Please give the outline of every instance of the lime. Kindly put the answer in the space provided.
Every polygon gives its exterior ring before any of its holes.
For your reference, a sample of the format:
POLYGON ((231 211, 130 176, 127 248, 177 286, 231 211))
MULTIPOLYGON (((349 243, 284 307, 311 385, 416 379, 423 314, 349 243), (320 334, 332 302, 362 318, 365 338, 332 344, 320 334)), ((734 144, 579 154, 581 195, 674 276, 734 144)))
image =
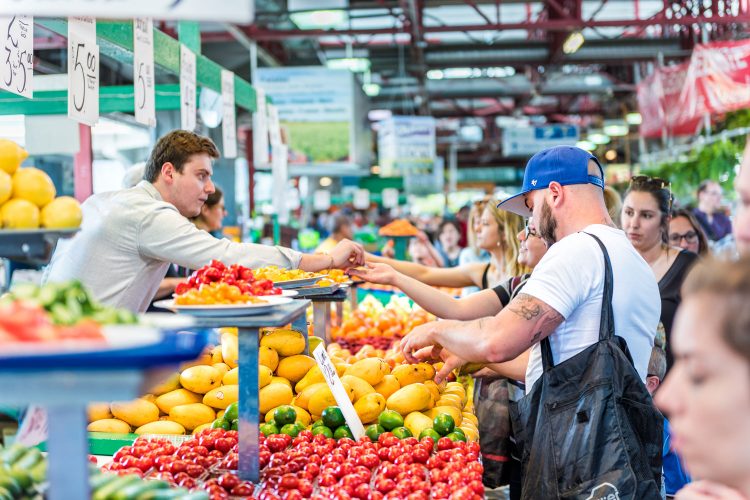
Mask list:
POLYGON ((315 427, 325 426, 325 423, 321 420, 316 420, 312 425, 313 430, 315 427))
POLYGON ((329 428, 323 425, 320 425, 316 427, 313 427, 312 432, 313 435, 323 434, 323 435, 328 438, 332 438, 335 436, 334 435, 333 431, 329 428))
POLYGON ((434 418, 433 423, 433 427, 436 432, 443 436, 447 435, 453 431, 455 427, 455 423, 452 417, 449 414, 441 413, 434 418))
POLYGON ((372 424, 367 427, 366 431, 366 435, 371 441, 376 442, 381 434, 385 432, 385 429, 381 426, 377 424, 372 424))
POLYGON ((223 416, 224 419, 230 422, 234 420, 238 419, 238 402, 234 402, 228 405, 223 416))
POLYGON ((441 436, 434 429, 430 428, 426 428, 420 433, 419 438, 420 442, 424 437, 429 437, 433 439, 436 444, 438 440, 439 440, 441 436))
POLYGON ((378 418, 378 424, 388 431, 391 431, 396 428, 404 426, 404 420, 402 416, 397 412, 393 410, 386 410, 381 412, 378 418))
POLYGON ((297 437, 297 436, 301 430, 300 429, 297 425, 298 424, 287 424, 283 426, 280 430, 282 434, 284 434, 288 435, 292 437, 297 437))
POLYGON ((400 439, 404 439, 409 437, 413 437, 413 435, 409 429, 405 427, 398 427, 392 430, 393 435, 400 439))
POLYGON ((302 422, 298 421, 293 424, 298 428, 299 433, 300 432, 306 430, 306 427, 302 422))
MULTIPOLYGON (((463 429, 457 427, 452 431, 454 434, 458 434, 466 438, 466 435, 463 429)), ((464 440, 466 440, 465 438, 464 440)))
POLYGON ((230 430, 231 426, 231 423, 227 421, 222 418, 213 421, 210 428, 215 429, 220 428, 226 430, 230 430))
POLYGON ((445 437, 455 442, 460 441, 466 442, 466 436, 461 433, 454 432, 447 434, 445 437))
POLYGON ((297 417, 296 410, 292 406, 288 405, 284 405, 279 407, 274 411, 273 418, 277 425, 282 426, 288 424, 295 423, 297 417))
POLYGON ((339 407, 335 406, 330 406, 323 410, 321 415, 321 419, 328 428, 335 429, 345 424, 345 419, 339 407))
POLYGON ((333 436, 336 439, 347 438, 352 439, 354 438, 348 425, 342 425, 335 429, 333 436))
POLYGON ((279 434, 279 430, 277 426, 272 423, 266 423, 262 425, 259 427, 260 431, 264 436, 268 436, 274 434, 279 434))
POLYGON ((232 420, 230 430, 233 430, 238 431, 238 426, 239 422, 238 419, 234 419, 236 420, 232 420))

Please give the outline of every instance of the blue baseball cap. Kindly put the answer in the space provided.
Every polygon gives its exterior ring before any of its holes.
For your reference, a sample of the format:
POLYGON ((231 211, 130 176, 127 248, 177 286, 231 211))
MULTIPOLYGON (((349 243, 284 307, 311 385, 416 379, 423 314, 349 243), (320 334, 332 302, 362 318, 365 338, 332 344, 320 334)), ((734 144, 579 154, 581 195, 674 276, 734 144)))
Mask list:
POLYGON ((555 146, 543 150, 534 155, 528 162, 525 170, 522 191, 510 197, 498 204, 498 208, 529 218, 533 214, 526 205, 524 195, 532 191, 547 188, 551 182, 556 181, 562 185, 591 184, 604 188, 604 177, 602 165, 595 156, 586 150, 572 146, 555 146), (588 174, 588 163, 591 159, 599 166, 601 177, 593 176, 588 174))

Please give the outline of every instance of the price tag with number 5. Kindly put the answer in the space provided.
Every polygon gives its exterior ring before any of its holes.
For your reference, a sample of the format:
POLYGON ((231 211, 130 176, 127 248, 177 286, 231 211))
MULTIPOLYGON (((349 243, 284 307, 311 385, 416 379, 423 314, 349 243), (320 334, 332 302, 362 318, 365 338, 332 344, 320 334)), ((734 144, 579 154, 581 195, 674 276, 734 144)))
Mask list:
POLYGON ((71 33, 68 40, 68 116, 75 120, 88 125, 93 125, 98 121, 99 115, 99 47, 94 41, 81 38, 71 33))
POLYGON ((7 18, 0 16, 0 88, 28 98, 32 98, 33 56, 33 18, 29 16, 15 16, 7 18))

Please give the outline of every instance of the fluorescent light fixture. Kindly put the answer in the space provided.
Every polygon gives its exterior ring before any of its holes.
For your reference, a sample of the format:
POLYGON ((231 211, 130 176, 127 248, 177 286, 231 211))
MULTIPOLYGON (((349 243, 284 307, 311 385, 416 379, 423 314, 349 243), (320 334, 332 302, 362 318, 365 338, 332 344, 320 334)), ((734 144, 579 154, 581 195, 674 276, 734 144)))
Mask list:
POLYGON ((363 90, 364 90, 365 94, 371 97, 379 95, 381 88, 380 84, 374 83, 367 83, 362 86, 363 90))
POLYGON ((627 135, 629 131, 629 126, 625 121, 619 120, 605 120, 603 128, 603 133, 611 137, 622 137, 627 135))
POLYGON ((315 11, 311 11, 292 13, 289 18, 301 29, 332 29, 345 26, 348 20, 348 16, 346 10, 319 10, 315 11))
POLYGON ((610 137, 604 133, 598 132, 592 132, 587 135, 587 140, 597 145, 602 145, 610 143, 610 137))
POLYGON ((426 77, 431 80, 452 79, 485 78, 501 78, 513 76, 516 72, 513 67, 507 66, 505 67, 498 67, 476 68, 462 67, 438 69, 427 70, 426 77))
POLYGON ((626 114, 626 122, 630 125, 640 125, 642 122, 642 117, 640 113, 636 112, 634 112, 626 114))
POLYGON ((444 78, 444 75, 442 70, 436 69, 432 69, 434 70, 429 70, 426 72, 426 76, 428 79, 435 80, 439 80, 444 78))
POLYGON ((320 186, 323 187, 327 187, 331 185, 332 183, 332 179, 329 177, 321 177, 319 181, 320 186))
POLYGON ((365 58, 342 58, 340 59, 330 59, 326 62, 326 66, 330 69, 345 69, 357 73, 369 71, 370 67, 370 60, 365 58))
POLYGON ((569 55, 574 53, 578 51, 583 44, 585 40, 583 34, 579 31, 573 31, 567 38, 564 42, 562 48, 564 53, 569 55))
POLYGON ((577 141, 576 146, 580 148, 588 151, 592 151, 596 149, 597 145, 592 142, 588 140, 577 141))
POLYGON ((605 159, 608 161, 614 161, 617 157, 617 151, 613 149, 610 149, 605 152, 605 159))

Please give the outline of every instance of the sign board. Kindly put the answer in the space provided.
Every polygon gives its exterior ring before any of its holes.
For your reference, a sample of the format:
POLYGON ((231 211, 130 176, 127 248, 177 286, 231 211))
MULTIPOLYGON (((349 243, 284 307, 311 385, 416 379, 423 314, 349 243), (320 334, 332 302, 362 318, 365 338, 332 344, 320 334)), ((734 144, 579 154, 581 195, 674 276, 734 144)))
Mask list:
POLYGON ((381 176, 386 177, 401 175, 407 172, 429 174, 432 170, 436 154, 436 123, 434 117, 410 116, 394 116, 379 123, 381 126, 378 132, 378 146, 379 164, 381 168, 381 176))
POLYGON ((131 19, 134 15, 159 19, 188 19, 204 21, 224 21, 242 24, 251 24, 254 17, 254 0, 223 0, 211 3, 208 9, 204 0, 14 0, 6 0, 0 3, 0 15, 36 15, 45 17, 94 16, 110 19, 131 19))
POLYGON ((96 19, 93 17, 72 17, 68 19, 68 35, 74 34, 85 39, 96 40, 96 19))
POLYGON ((182 44, 180 46, 180 97, 181 103, 180 107, 181 115, 181 128, 185 130, 195 131, 196 125, 196 55, 188 48, 182 44))
POLYGON ((69 33, 68 40, 68 116, 77 121, 90 126, 95 124, 99 118, 99 48, 94 39, 88 38, 81 38, 77 33, 69 33))
POLYGON ((270 104, 267 105, 268 115, 268 122, 269 138, 272 145, 283 143, 281 134, 278 110, 276 106, 270 104))
POLYGON ((331 206, 331 195, 330 191, 326 190, 315 190, 313 198, 313 206, 314 210, 319 211, 327 211, 331 206))
POLYGON ((262 88, 256 88, 256 111, 253 115, 253 160, 256 166, 267 166, 269 161, 268 116, 266 98, 266 94, 262 88))
POLYGON ((135 114, 135 118, 137 122, 153 127, 156 125, 155 102, 155 78, 153 32, 153 21, 149 18, 137 18, 133 20, 134 34, 134 57, 133 55, 135 114))
POLYGON ((32 16, 13 16, 9 17, 0 17, 0 50, 2 54, 0 72, 0 88, 27 98, 33 98, 33 43, 34 37, 33 20, 32 16))
POLYGON ((47 440, 48 430, 48 422, 46 410, 39 406, 30 406, 27 410, 24 416, 16 436, 15 442, 28 447, 36 446, 47 440))
POLYGON ((398 189, 394 188, 386 188, 382 190, 382 204, 384 208, 394 208, 398 206, 399 202, 399 193, 398 189))
POLYGON ((222 129, 223 145, 223 156, 226 158, 237 158, 237 139, 235 115, 234 75, 234 73, 228 70, 221 70, 221 82, 223 109, 222 129))
POLYGON ((287 190, 288 176, 287 147, 281 143, 273 147, 272 162, 272 168, 273 190, 272 197, 274 210, 278 217, 279 224, 287 224, 289 221, 289 200, 289 194, 287 190))
POLYGON ((357 189, 353 195, 353 208, 360 210, 367 210, 370 206, 370 191, 367 189, 357 189))
POLYGON ((337 373, 336 369, 326 351, 324 344, 320 344, 313 352, 313 356, 317 363, 335 399, 338 406, 343 414, 347 424, 353 435, 355 440, 358 440, 365 435, 365 430, 361 421, 355 410, 337 373))
POLYGON ((574 146, 580 139, 579 127, 572 125, 556 124, 542 126, 515 128, 508 128, 503 130, 503 153, 505 157, 531 156, 543 149, 550 147, 561 145, 567 145, 574 146))

